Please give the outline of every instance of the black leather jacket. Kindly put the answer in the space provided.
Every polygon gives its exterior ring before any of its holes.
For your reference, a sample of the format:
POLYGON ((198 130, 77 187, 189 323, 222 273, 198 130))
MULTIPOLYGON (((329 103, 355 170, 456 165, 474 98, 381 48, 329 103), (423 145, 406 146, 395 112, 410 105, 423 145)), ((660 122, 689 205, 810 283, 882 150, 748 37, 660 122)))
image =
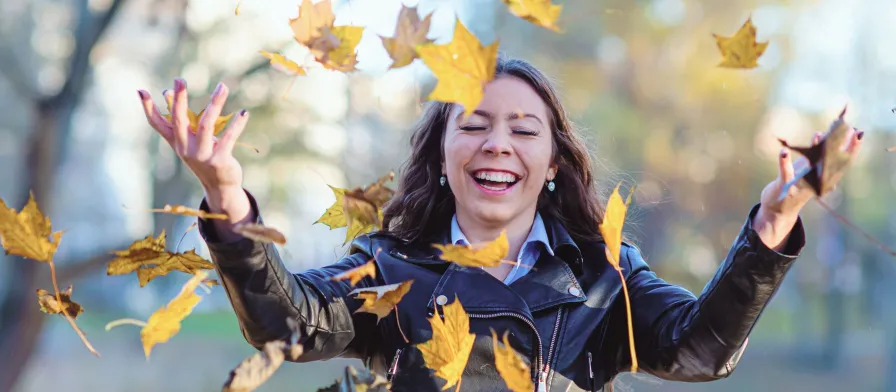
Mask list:
MULTIPOLYGON (((298 362, 344 357, 362 358, 372 370, 392 376, 393 391, 440 391, 444 383, 425 367, 422 355, 413 345, 426 341, 433 335, 428 320, 435 306, 459 298, 470 318, 470 330, 477 336, 460 384, 463 391, 499 391, 507 389, 494 366, 491 327, 500 335, 509 330, 511 345, 530 360, 533 380, 541 391, 594 391, 611 389, 614 376, 630 367, 626 316, 619 274, 607 263, 602 243, 575 244, 561 225, 546 218, 545 223, 555 256, 543 251, 533 270, 508 286, 482 270, 440 261, 430 244, 407 244, 381 232, 360 236, 353 241, 348 256, 334 264, 294 274, 287 270, 274 246, 244 238, 230 243, 219 243, 209 222, 200 220, 200 231, 209 248, 221 282, 227 292, 247 341, 258 349, 268 340, 286 338, 290 332, 285 319, 298 319, 305 350, 298 362), (364 278, 356 287, 386 285, 413 279, 412 287, 392 313, 378 322, 374 314, 355 313, 361 302, 347 295, 353 288, 345 281, 333 281, 329 278, 368 261, 378 248, 376 279, 364 278), (406 343, 396 324, 396 316, 410 343, 406 343)), ((636 248, 625 244, 619 257, 630 295, 637 354, 640 370, 668 380, 699 382, 727 377, 733 371, 745 348, 750 331, 804 245, 805 237, 801 221, 795 226, 783 254, 764 246, 751 224, 759 205, 754 207, 717 272, 698 298, 683 288, 665 282, 652 272, 636 248)), ((254 212, 259 213, 255 200, 249 195, 254 212)), ((204 200, 199 208, 209 210, 204 200)))

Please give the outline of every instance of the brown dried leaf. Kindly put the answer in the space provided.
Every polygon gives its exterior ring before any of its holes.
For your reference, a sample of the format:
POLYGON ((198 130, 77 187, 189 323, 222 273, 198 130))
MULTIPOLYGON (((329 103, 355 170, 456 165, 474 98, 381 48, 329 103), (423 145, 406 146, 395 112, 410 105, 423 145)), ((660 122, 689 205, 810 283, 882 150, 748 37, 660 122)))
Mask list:
POLYGON ((81 305, 71 300, 72 286, 70 285, 65 292, 60 292, 61 305, 57 300, 55 294, 43 289, 37 289, 36 293, 41 310, 45 313, 50 314, 58 314, 62 315, 63 306, 68 314, 72 319, 76 319, 79 314, 83 313, 84 309, 81 305))
POLYGON ((783 145, 803 155, 808 161, 808 169, 803 176, 797 176, 791 181, 784 185, 781 193, 782 197, 787 194, 789 187, 802 180, 810 186, 819 197, 823 196, 833 190, 844 175, 853 158, 852 154, 845 150, 847 140, 850 134, 851 126, 844 121, 846 106, 837 119, 831 123, 828 131, 816 145, 808 147, 798 147, 789 145, 786 141, 778 139, 783 145))
POLYGON ((275 243, 281 245, 285 245, 287 241, 284 234, 274 228, 254 223, 246 223, 237 225, 234 229, 234 232, 256 241, 268 243, 275 243))
POLYGON ((355 299, 360 299, 364 301, 360 308, 355 311, 355 313, 362 312, 372 313, 377 315, 377 322, 384 317, 386 317, 400 301, 405 294, 407 294, 414 280, 409 280, 402 283, 365 288, 358 288, 349 293, 349 295, 355 295, 355 299))
POLYGON ((364 278, 368 276, 372 278, 376 278, 376 266, 373 258, 366 263, 335 276, 331 277, 331 280, 336 281, 348 279, 350 280, 350 285, 354 286, 364 278))
POLYGON ((416 58, 418 58, 415 46, 432 42, 434 41, 426 37, 430 27, 432 13, 428 14, 421 22, 417 11, 417 7, 408 7, 403 5, 399 14, 394 36, 393 38, 381 37, 385 49, 393 60, 390 69, 403 67, 409 65, 416 58))
POLYGON ((222 388, 222 392, 249 392, 254 390, 266 382, 275 371, 279 368, 287 357, 294 361, 301 355, 302 351, 301 345, 289 345, 285 342, 281 340, 269 341, 264 345, 263 350, 247 358, 231 371, 228 379, 222 388))
POLYGON ((180 253, 173 253, 165 249, 165 233, 163 229, 159 236, 154 239, 151 234, 141 240, 134 241, 127 250, 113 252, 116 256, 107 267, 107 275, 121 275, 136 272, 141 288, 157 277, 166 275, 172 271, 179 271, 190 274, 195 274, 200 271, 214 269, 214 265, 195 253, 195 249, 180 253))
POLYGON ((229 217, 225 214, 212 213, 180 205, 174 206, 167 204, 162 209, 151 209, 150 212, 159 212, 172 214, 186 216, 193 216, 205 219, 219 219, 223 220, 229 217))
POLYGON ((391 385, 383 376, 372 372, 365 367, 358 371, 351 366, 347 366, 345 370, 345 377, 326 387, 318 389, 317 392, 389 392, 391 385))

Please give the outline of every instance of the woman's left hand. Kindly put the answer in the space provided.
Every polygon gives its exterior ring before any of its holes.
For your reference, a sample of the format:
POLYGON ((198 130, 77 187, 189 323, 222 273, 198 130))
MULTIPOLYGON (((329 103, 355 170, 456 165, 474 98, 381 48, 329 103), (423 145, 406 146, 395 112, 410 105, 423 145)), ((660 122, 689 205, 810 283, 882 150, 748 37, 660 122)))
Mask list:
MULTIPOLYGON (((779 198, 784 185, 794 178, 796 169, 804 167, 810 163, 804 156, 792 163, 792 152, 786 147, 781 150, 779 157, 779 176, 764 188, 761 194, 760 208, 753 222, 753 227, 758 233, 760 238, 766 246, 777 251, 782 250, 787 242, 789 235, 797 221, 801 210, 816 194, 811 188, 800 183, 794 185, 789 188, 784 198, 779 198)), ((854 157, 858 153, 864 133, 853 128, 843 147, 854 157)), ((817 132, 813 138, 813 145, 818 144, 822 136, 822 132, 817 132)))

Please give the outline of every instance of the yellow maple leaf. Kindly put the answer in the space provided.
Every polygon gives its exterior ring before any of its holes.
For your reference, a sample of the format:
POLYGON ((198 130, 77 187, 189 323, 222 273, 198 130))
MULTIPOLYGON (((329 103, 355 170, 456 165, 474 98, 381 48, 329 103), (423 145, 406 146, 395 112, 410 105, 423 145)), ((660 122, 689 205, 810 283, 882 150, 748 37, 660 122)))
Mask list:
POLYGON ((256 241, 268 243, 275 243, 281 245, 285 245, 287 240, 284 234, 274 228, 253 223, 243 223, 245 224, 240 224, 234 227, 234 232, 256 241))
POLYGON ((516 16, 537 25, 554 31, 559 33, 559 29, 556 25, 556 22, 562 10, 562 5, 551 4, 551 0, 502 0, 508 7, 510 12, 516 16))
POLYGON ((207 275, 204 271, 200 271, 184 284, 179 294, 168 303, 165 307, 158 310, 151 315, 146 324, 142 329, 140 334, 146 358, 149 357, 152 349, 155 344, 167 342, 172 337, 178 333, 181 327, 182 320, 191 313, 193 309, 200 301, 202 297, 196 295, 194 291, 207 275))
POLYGON ((204 270, 214 269, 214 265, 195 253, 195 249, 180 253, 175 253, 165 250, 165 233, 163 229, 155 240, 151 234, 140 240, 135 241, 125 250, 112 252, 117 256, 107 265, 107 275, 119 275, 128 274, 136 271, 141 288, 157 277, 166 275, 172 271, 179 271, 194 275, 204 270))
POLYGON ((349 295, 355 295, 355 299, 360 299, 364 301, 361 306, 354 313, 362 312, 371 313, 377 315, 377 322, 388 315, 400 301, 404 295, 408 293, 413 282, 413 279, 400 283, 388 285, 354 289, 349 295))
POLYGON ((757 30, 749 17, 739 30, 732 37, 725 37, 713 34, 723 58, 723 60, 717 66, 728 68, 743 68, 748 69, 758 67, 757 59, 764 53, 768 45, 768 41, 760 43, 756 41, 756 34, 757 30))
POLYGON ((603 220, 599 226, 600 232, 609 250, 610 259, 609 261, 616 269, 620 269, 619 261, 622 239, 622 231, 627 211, 634 189, 629 194, 624 203, 619 193, 619 184, 618 184, 609 198, 603 220))
POLYGON ((502 230, 501 234, 494 240, 479 247, 473 247, 469 245, 437 244, 431 245, 442 252, 440 258, 446 261, 453 262, 466 267, 496 267, 504 260, 509 250, 509 243, 506 234, 506 230, 502 230))
POLYGON ((514 392, 532 392, 535 388, 531 379, 531 373, 530 366, 523 360, 522 356, 513 349, 508 340, 508 330, 503 333, 503 344, 499 341, 496 333, 493 329, 491 330, 495 359, 495 365, 498 372, 504 380, 510 390, 514 392))
POLYGON ((336 198, 335 202, 331 205, 315 223, 321 223, 327 225, 331 229, 347 227, 345 244, 358 235, 376 230, 380 226, 383 219, 383 205, 390 200, 394 193, 392 189, 385 186, 386 182, 394 178, 394 173, 390 171, 389 173, 381 177, 374 183, 363 188, 359 187, 351 190, 329 186, 333 192, 336 198))
MULTIPOLYGON (((353 220, 352 225, 348 225, 346 216, 343 209, 344 203, 344 196, 348 189, 332 187, 328 185, 333 192, 336 198, 335 202, 331 205, 315 223, 321 223, 328 226, 331 230, 338 228, 347 227, 346 235, 344 243, 347 243, 358 235, 372 231, 376 229, 376 225, 364 225, 358 220, 353 220)), ((379 212, 379 220, 382 221, 382 209, 379 212)))
POLYGON ((618 272, 623 288, 626 306, 629 337, 630 353, 632 360, 631 372, 637 372, 638 363, 635 348, 630 300, 627 288, 627 284, 620 265, 620 256, 622 240, 622 230, 624 223, 627 210, 634 192, 634 187, 624 203, 618 191, 620 184, 617 184, 607 203, 607 207, 602 221, 599 227, 600 232, 606 244, 605 250, 605 254, 609 262, 618 272))
POLYGON ((37 289, 36 292, 41 311, 48 314, 63 314, 63 307, 66 313, 73 319, 77 319, 75 318, 84 311, 83 306, 71 300, 72 286, 70 285, 66 291, 58 293, 62 302, 57 301, 57 296, 53 293, 43 289, 37 289))
POLYGON ((429 43, 418 46, 417 51, 421 60, 426 64, 438 79, 438 83, 428 98, 437 101, 458 103, 464 107, 466 117, 477 108, 483 97, 485 85, 494 78, 497 61, 498 44, 497 40, 486 48, 457 18, 452 41, 448 44, 440 45, 429 43))
POLYGON ((290 27, 297 42, 309 48, 316 61, 322 64, 325 68, 345 72, 353 71, 357 63, 355 50, 362 36, 364 28, 359 26, 334 26, 335 17, 332 12, 330 1, 326 0, 313 4, 308 0, 304 0, 299 7, 298 17, 289 20, 290 27))
POLYGON ((8 207, 4 201, 0 198, 0 243, 7 255, 17 255, 41 262, 51 262, 61 239, 62 231, 52 232, 50 219, 42 215, 31 193, 28 201, 18 214, 14 209, 8 207))
POLYGON ((351 286, 355 286, 359 282, 365 277, 375 278, 377 269, 373 258, 368 262, 332 277, 331 280, 336 281, 348 279, 351 286))
POLYGON ((390 69, 403 67, 409 65, 414 59, 418 57, 415 47, 419 45, 434 41, 426 37, 430 27, 432 14, 427 14, 421 22, 416 7, 409 7, 402 5, 395 31, 394 37, 381 37, 384 46, 393 61, 390 69))
MULTIPOLYGON (((197 114, 187 107, 187 114, 189 122, 189 130, 195 134, 198 129, 199 123, 204 113, 204 108, 197 114)), ((215 121, 213 135, 216 136, 220 134, 224 129, 228 121, 233 117, 233 113, 219 116, 215 121)), ((169 114, 162 115, 166 120, 170 122, 172 121, 171 113, 173 109, 173 94, 169 94, 165 96, 167 107, 169 114)))
POLYGON ((295 62, 278 53, 273 53, 265 51, 258 51, 263 56, 268 58, 272 67, 280 71, 294 76, 299 75, 306 75, 306 70, 295 62))
POLYGON ((469 319, 456 295, 454 302, 443 306, 444 314, 444 320, 440 317, 437 306, 433 316, 428 319, 431 325, 433 334, 431 339, 423 343, 417 345, 423 356, 426 367, 435 370, 435 375, 447 381, 442 390, 445 390, 461 382, 461 377, 468 360, 476 336, 469 331, 469 319))

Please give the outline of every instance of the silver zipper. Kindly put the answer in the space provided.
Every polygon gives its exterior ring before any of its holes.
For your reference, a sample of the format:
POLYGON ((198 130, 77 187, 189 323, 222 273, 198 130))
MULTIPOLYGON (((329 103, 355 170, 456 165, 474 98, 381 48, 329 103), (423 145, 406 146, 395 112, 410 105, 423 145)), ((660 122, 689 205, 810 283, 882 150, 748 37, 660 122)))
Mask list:
POLYGON ((592 361, 592 354, 589 350, 587 353, 588 366, 589 380, 589 386, 592 391, 594 390, 594 377, 592 361))
POLYGON ((538 343, 538 355, 536 361, 536 369, 541 369, 542 365, 542 341, 537 329, 534 324, 526 318, 516 313, 510 312, 499 312, 501 313, 485 314, 486 315, 480 314, 470 313, 468 317, 475 318, 491 318, 507 316, 515 317, 520 319, 527 323, 532 329, 535 333, 536 338, 538 343))
POLYGON ((391 382, 393 377, 397 371, 398 363, 400 355, 402 351, 401 347, 397 349, 394 357, 390 366, 387 376, 387 381, 391 382))
POLYGON ((552 332, 548 355, 543 368, 541 370, 537 391, 546 391, 546 386, 547 378, 549 374, 550 367, 550 363, 555 345, 556 340, 558 333, 563 309, 564 308, 560 307, 557 314, 557 318, 555 322, 554 328, 552 332))

